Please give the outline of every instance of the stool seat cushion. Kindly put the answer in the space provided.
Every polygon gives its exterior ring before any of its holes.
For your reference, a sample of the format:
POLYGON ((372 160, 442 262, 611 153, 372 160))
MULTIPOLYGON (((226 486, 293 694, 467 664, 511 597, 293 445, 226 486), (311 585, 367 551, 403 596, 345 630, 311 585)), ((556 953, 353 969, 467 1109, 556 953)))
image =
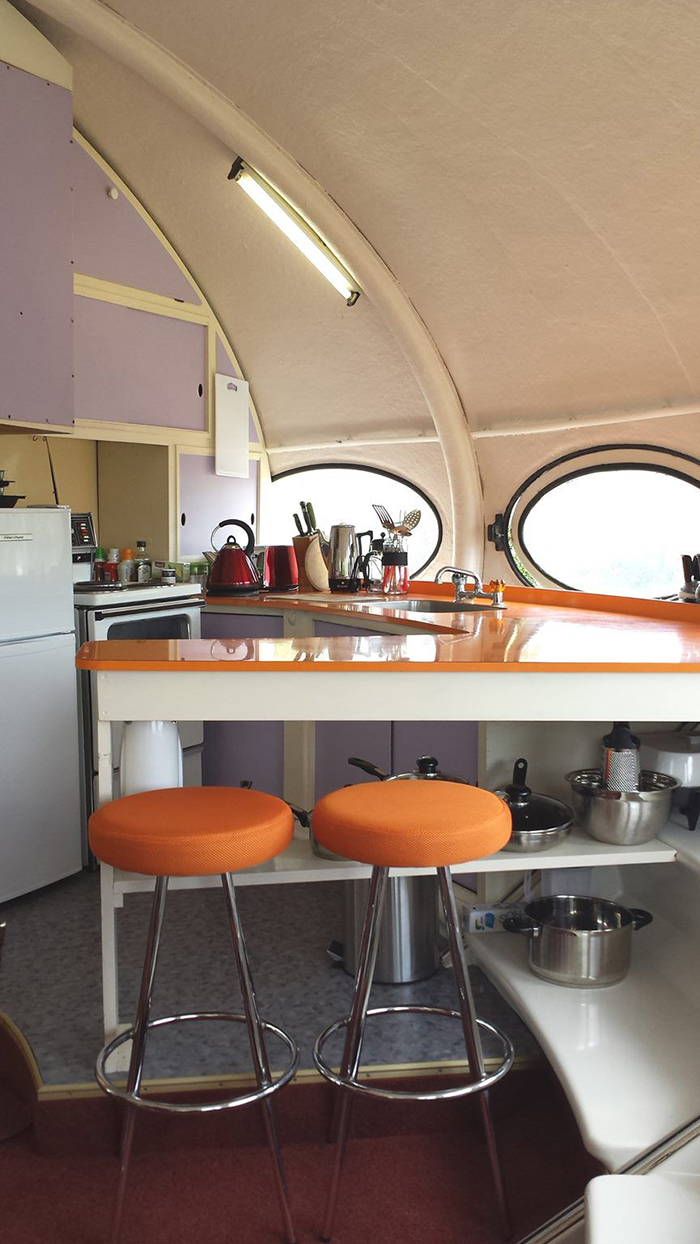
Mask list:
POLYGON ((188 787, 156 790, 124 797, 105 805, 91 816, 89 824, 90 845, 97 858, 119 869, 155 876, 171 875, 192 876, 233 872, 259 864, 283 852, 292 840, 293 820, 291 810, 281 799, 265 793, 237 787, 188 787))
POLYGON ((488 791, 462 784, 436 780, 398 780, 386 782, 361 783, 331 792, 316 804, 313 814, 313 833, 324 847, 351 859, 378 866, 440 867, 466 863, 486 856, 500 849, 509 840, 512 823, 510 810, 502 799, 488 791))

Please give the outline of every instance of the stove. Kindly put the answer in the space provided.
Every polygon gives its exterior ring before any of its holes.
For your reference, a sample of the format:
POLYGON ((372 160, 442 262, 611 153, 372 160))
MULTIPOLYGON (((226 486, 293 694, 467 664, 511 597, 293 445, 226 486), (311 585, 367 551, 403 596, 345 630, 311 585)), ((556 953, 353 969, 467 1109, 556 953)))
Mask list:
POLYGON ((76 608, 106 608, 144 603, 167 602, 181 604, 183 599, 194 600, 202 600, 202 584, 192 583, 163 584, 156 580, 149 583, 106 583, 84 582, 74 584, 74 603, 76 608))
MULTIPOLYGON (((164 584, 156 580, 148 583, 121 584, 85 582, 74 584, 74 602, 78 646, 86 641, 155 639, 160 640, 199 639, 201 634, 200 616, 204 601, 201 583, 164 584)), ((83 827, 86 859, 87 855, 87 822, 96 805, 96 778, 98 762, 96 702, 94 692, 95 673, 79 671, 79 716, 82 740, 83 827)), ((201 785, 201 754, 203 742, 202 721, 179 722, 186 785, 201 785)), ((113 755, 117 765, 120 754, 122 723, 112 722, 111 727, 113 755)), ((119 774, 115 767, 113 786, 114 798, 120 793, 119 774)))

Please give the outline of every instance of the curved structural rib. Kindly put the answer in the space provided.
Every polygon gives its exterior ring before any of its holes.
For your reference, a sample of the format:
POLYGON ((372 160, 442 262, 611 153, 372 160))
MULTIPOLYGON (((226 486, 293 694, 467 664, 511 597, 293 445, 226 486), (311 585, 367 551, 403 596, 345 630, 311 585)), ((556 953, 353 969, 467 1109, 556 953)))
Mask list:
POLYGON ((297 162, 227 98, 168 51, 97 0, 32 0, 33 5, 106 51, 174 101, 234 152, 249 162, 300 209, 329 240, 398 341, 418 381, 441 441, 450 485, 456 562, 481 568, 484 545, 482 489, 473 444, 459 395, 434 341, 414 306, 383 261, 341 209, 297 162))

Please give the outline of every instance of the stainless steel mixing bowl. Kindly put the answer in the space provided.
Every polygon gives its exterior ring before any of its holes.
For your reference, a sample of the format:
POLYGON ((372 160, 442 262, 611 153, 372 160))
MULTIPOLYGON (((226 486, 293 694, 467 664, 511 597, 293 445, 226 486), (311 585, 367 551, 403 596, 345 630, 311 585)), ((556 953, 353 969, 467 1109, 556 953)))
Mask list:
POLYGON ((652 840, 669 821, 673 792, 679 783, 675 779, 667 775, 647 770, 640 772, 639 790, 628 792, 611 791, 604 787, 599 769, 584 769, 567 774, 567 778, 572 788, 572 802, 576 819, 592 838, 605 843, 623 846, 638 845, 652 840))

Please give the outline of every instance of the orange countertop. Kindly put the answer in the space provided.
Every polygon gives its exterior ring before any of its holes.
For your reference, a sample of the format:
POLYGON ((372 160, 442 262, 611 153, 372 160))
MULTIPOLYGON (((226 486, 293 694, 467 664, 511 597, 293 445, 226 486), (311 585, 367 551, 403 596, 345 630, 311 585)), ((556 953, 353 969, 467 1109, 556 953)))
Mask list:
MULTIPOLYGON (((397 623, 417 632, 404 635, 362 634, 332 638, 96 641, 82 646, 76 660, 80 669, 121 671, 303 672, 551 672, 700 672, 700 607, 674 603, 509 587, 504 610, 450 616, 419 614, 344 599, 341 603, 320 593, 320 600, 303 601, 293 596, 262 595, 254 598, 211 598, 209 603, 235 611, 265 605, 350 616, 359 614, 397 623)), ((413 595, 450 596, 453 588, 438 590, 435 584, 415 584, 413 595)))

